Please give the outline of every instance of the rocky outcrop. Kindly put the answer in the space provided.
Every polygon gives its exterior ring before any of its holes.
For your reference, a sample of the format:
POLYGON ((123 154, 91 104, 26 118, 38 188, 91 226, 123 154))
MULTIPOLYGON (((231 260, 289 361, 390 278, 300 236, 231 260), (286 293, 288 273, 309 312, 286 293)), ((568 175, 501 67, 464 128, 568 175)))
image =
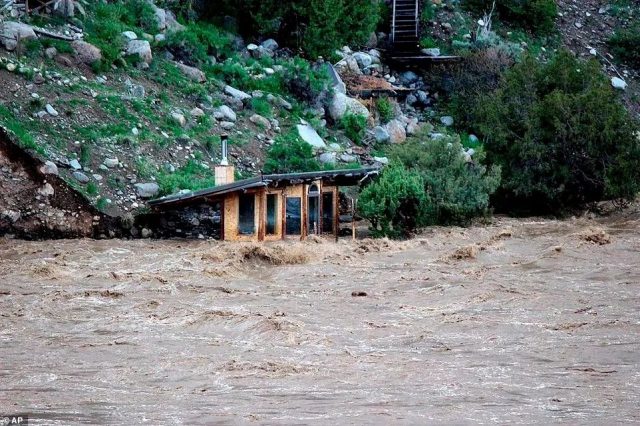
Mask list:
POLYGON ((26 24, 18 22, 9 21, 0 23, 0 40, 5 48, 11 52, 17 48, 18 44, 26 40, 38 38, 37 37, 32 27, 26 24))
MULTIPOLYGON (((96 237, 108 233, 108 229, 117 221, 99 212, 78 192, 66 183, 59 175, 58 165, 50 161, 43 162, 26 152, 14 142, 11 135, 0 127, 0 194, 0 235, 13 235, 17 237, 31 239, 51 238, 96 237)), ((79 174, 75 179, 83 179, 79 174)))
POLYGON ((370 114, 365 105, 364 105, 356 99, 349 97, 342 93, 336 93, 333 98, 329 107, 329 114, 334 121, 339 121, 348 113, 356 115, 362 115, 368 118, 370 114))

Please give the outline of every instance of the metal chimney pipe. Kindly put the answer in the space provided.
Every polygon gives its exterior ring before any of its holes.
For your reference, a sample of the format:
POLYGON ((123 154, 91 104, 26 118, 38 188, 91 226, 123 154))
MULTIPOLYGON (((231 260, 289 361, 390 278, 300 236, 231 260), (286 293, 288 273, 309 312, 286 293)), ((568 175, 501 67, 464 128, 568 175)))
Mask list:
POLYGON ((220 137, 222 146, 221 147, 222 152, 221 155, 222 159, 221 160, 220 165, 224 166, 228 166, 229 165, 228 160, 228 135, 223 133, 220 137))

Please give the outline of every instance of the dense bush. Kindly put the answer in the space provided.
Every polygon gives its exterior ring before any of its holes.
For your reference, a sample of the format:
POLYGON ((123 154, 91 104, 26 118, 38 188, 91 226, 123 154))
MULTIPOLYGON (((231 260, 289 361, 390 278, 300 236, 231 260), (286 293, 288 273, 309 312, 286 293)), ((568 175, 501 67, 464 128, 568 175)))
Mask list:
POLYGON ((484 137, 488 158, 494 163, 502 166, 503 182, 498 199, 503 208, 513 210, 517 206, 530 212, 549 212, 603 199, 632 198, 637 193, 640 180, 640 142, 633 132, 638 128, 617 97, 596 61, 580 61, 568 52, 561 52, 546 65, 528 56, 509 71, 497 91, 486 97, 477 118, 477 130, 484 137))
MULTIPOLYGON (((496 0, 496 8, 500 18, 513 24, 523 26, 540 34, 544 34, 552 32, 555 27, 555 19, 557 15, 557 8, 555 0, 496 0)), ((477 13, 490 12, 494 0, 463 0, 463 4, 477 13)))
POLYGON ((486 215, 489 208, 489 197, 498 187, 500 179, 500 167, 493 167, 489 170, 481 164, 483 157, 482 152, 476 152, 474 162, 468 162, 463 153, 458 136, 450 136, 436 140, 422 137, 410 139, 405 144, 393 146, 390 153, 394 165, 384 171, 379 180, 364 189, 361 194, 358 205, 361 215, 372 222, 372 231, 375 236, 406 237, 417 227, 427 225, 465 225, 473 218, 486 215))
POLYGON ((358 200, 358 209, 360 214, 371 222, 371 231, 373 236, 378 237, 385 236, 397 238, 402 237, 409 237, 418 227, 423 225, 424 212, 427 208, 429 202, 424 190, 424 183, 419 173, 409 170, 399 163, 390 166, 383 170, 380 177, 375 181, 364 188, 361 193, 358 200))
POLYGON ((406 167, 419 173, 423 180, 430 203, 428 208, 424 212, 424 223, 432 225, 464 225, 474 218, 486 215, 489 207, 489 197, 497 190, 500 180, 500 168, 495 166, 489 169, 482 165, 484 158, 483 152, 479 149, 474 155, 474 161, 470 163, 463 153, 463 147, 458 136, 448 136, 434 140, 427 137, 412 138, 404 144, 393 147, 390 153, 392 159, 400 162, 406 167))
POLYGON ((266 36, 277 35, 279 39, 294 47, 302 48, 310 55, 314 57, 318 55, 331 56, 335 48, 345 45, 360 44, 364 43, 375 29, 380 17, 380 6, 378 1, 372 0, 298 0, 292 1, 270 0, 223 0, 220 5, 216 2, 215 10, 210 10, 211 14, 219 16, 229 15, 235 16, 238 21, 238 27, 248 36, 266 36))
POLYGON ((388 97, 382 97, 377 100, 376 105, 380 120, 383 123, 387 123, 393 118, 394 112, 393 104, 391 102, 388 97))
POLYGON ((231 39, 230 35, 209 24, 200 22, 187 25, 185 30, 171 33, 167 36, 166 44, 167 49, 178 59, 189 65, 195 66, 206 63, 210 55, 217 56, 230 50, 231 39))
POLYGON ((357 144, 360 144, 364 135, 366 129, 367 121, 366 117, 362 115, 358 115, 350 113, 348 113, 340 120, 340 126, 344 131, 346 136, 352 141, 357 144))
POLYGON ((321 166, 315 158, 312 147, 301 139, 295 130, 276 138, 274 143, 267 152, 266 160, 263 169, 263 173, 282 173, 303 172, 320 170, 321 166))
POLYGON ((640 22, 628 28, 619 30, 609 39, 608 43, 616 57, 630 65, 635 67, 640 68, 640 22))
POLYGON ((183 190, 196 190, 210 187, 215 185, 215 178, 212 170, 205 168, 195 160, 190 160, 187 164, 177 169, 174 173, 164 172, 159 173, 157 180, 160 190, 160 196, 171 194, 183 190))

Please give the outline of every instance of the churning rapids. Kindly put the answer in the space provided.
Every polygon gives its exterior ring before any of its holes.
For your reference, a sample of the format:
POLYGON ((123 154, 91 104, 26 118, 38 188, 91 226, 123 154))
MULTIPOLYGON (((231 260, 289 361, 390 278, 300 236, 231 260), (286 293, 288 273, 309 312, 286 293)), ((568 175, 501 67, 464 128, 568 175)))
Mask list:
POLYGON ((373 240, 255 245, 194 241, 103 241, 81 240, 34 242, 0 240, 0 414, 28 413, 32 424, 210 424, 214 423, 299 424, 551 423, 609 424, 640 421, 640 214, 629 211, 607 219, 539 220, 496 219, 492 225, 468 228, 436 228, 406 243, 373 240))

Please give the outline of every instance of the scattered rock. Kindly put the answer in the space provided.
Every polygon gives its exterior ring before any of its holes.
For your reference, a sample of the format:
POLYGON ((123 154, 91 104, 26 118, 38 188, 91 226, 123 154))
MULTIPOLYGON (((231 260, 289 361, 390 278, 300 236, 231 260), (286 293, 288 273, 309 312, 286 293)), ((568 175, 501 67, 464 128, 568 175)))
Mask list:
POLYGON ((100 49, 93 45, 84 41, 80 40, 76 40, 71 43, 71 46, 74 52, 74 57, 77 62, 85 64, 90 65, 102 59, 102 55, 100 49))
POLYGON ((394 119, 389 122, 386 126, 386 130, 390 136, 390 142, 395 144, 404 142, 407 137, 405 126, 400 120, 394 119))
POLYGON ((360 69, 364 69, 372 65, 373 61, 372 57, 368 54, 363 52, 356 52, 353 56, 353 57, 356 61, 360 69))
POLYGON ((191 117, 196 118, 200 118, 205 116, 205 113, 201 108, 195 107, 190 112, 191 117))
POLYGON ((134 187, 138 196, 145 199, 152 198, 158 195, 159 191, 159 185, 154 182, 150 182, 146 183, 135 183, 134 187))
POLYGON ((307 124, 298 124, 297 127, 298 133, 301 139, 316 149, 326 149, 326 144, 313 127, 307 124))
POLYGON ((235 127, 235 123, 234 122, 226 121, 221 121, 219 124, 222 129, 226 130, 230 130, 234 128, 235 127))
POLYGON ((335 164, 337 156, 335 152, 326 152, 321 154, 318 158, 319 162, 323 164, 335 164))
POLYGON ((58 117, 59 115, 59 113, 55 110, 53 106, 49 104, 46 104, 45 107, 46 112, 50 115, 54 117, 58 117))
POLYGON ((427 56, 435 57, 439 57, 441 54, 441 52, 439 48, 424 48, 426 49, 422 49, 422 53, 426 55, 427 56))
POLYGON ((454 124, 454 120, 453 117, 449 116, 444 116, 440 118, 440 122, 444 125, 448 127, 452 126, 454 124))
POLYGON ((261 43, 261 47, 274 52, 278 49, 279 45, 278 44, 274 39, 271 38, 266 40, 261 43))
POLYGON ((388 165, 389 163, 389 159, 386 157, 373 157, 373 159, 374 161, 383 165, 388 165))
POLYGON ((206 82, 206 76, 204 72, 197 68, 185 65, 181 63, 175 62, 175 65, 180 69, 183 74, 193 81, 200 83, 206 82))
POLYGON ((606 245, 611 243, 611 236, 602 229, 596 228, 594 229, 588 229, 580 235, 583 240, 589 242, 600 245, 606 245))
POLYGON ((73 159, 69 161, 69 166, 74 170, 80 170, 83 168, 77 159, 73 159))
POLYGON ((419 77, 415 72, 411 71, 406 71, 399 75, 400 83, 407 86, 417 82, 419 79, 419 77))
POLYGON ((153 57, 150 43, 146 40, 130 40, 127 45, 126 50, 126 55, 133 55, 139 57, 143 61, 148 64, 152 61, 153 57))
POLYGON ((266 118, 258 114, 253 114, 250 118, 249 120, 256 125, 266 130, 270 130, 271 129, 271 125, 270 121, 266 118))
POLYGON ((370 114, 366 106, 361 103, 357 99, 351 98, 342 93, 335 93, 329 107, 329 114, 333 120, 338 121, 342 119, 346 113, 350 113, 358 115, 363 115, 368 119, 370 114))
POLYGON ((58 52, 56 48, 54 47, 50 47, 46 49, 45 50, 45 57, 47 57, 49 59, 53 59, 57 56, 58 52))
POLYGON ((384 127, 380 126, 376 126, 373 130, 375 139, 377 143, 386 143, 390 141, 390 135, 389 133, 384 127))
POLYGON ((116 158, 107 158, 103 161, 103 165, 107 167, 108 168, 114 168, 118 166, 119 164, 119 160, 116 158))
POLYGON ((32 27, 26 24, 18 22, 8 21, 0 24, 0 39, 6 50, 11 51, 15 50, 20 42, 31 39, 36 39, 37 37, 32 27))
POLYGON ((143 86, 139 84, 134 84, 131 80, 127 78, 125 81, 125 86, 129 95, 130 96, 136 98, 144 98, 145 96, 145 91, 146 93, 144 86, 143 86))
POLYGON ((17 69, 17 65, 13 63, 8 63, 6 66, 7 71, 12 72, 13 72, 17 69))
POLYGON ((136 33, 132 31, 124 31, 123 33, 122 31, 122 36, 125 42, 128 42, 132 40, 136 40, 138 38, 136 33))
POLYGON ((358 161, 358 157, 352 154, 342 153, 339 158, 340 160, 341 161, 345 163, 354 163, 358 161))
POLYGON ((247 93, 227 85, 224 89, 224 92, 228 95, 238 100, 243 102, 247 100, 251 99, 251 95, 247 94, 247 93))
POLYGON ((51 196, 55 194, 55 190, 54 189, 49 183, 45 183, 43 186, 38 189, 38 193, 41 195, 46 197, 51 196))
POLYGON ((361 75, 362 73, 357 61, 354 57, 349 55, 345 57, 335 64, 335 69, 341 74, 350 74, 361 75))
POLYGON ((237 120, 237 116, 235 112, 228 106, 226 105, 222 105, 216 110, 220 113, 221 117, 221 118, 226 119, 226 121, 234 122, 237 120))
POLYGON ((178 112, 172 112, 171 115, 171 119, 182 127, 184 127, 187 123, 186 119, 184 115, 178 112))
POLYGON ((56 164, 49 160, 48 160, 39 169, 41 173, 47 175, 47 174, 56 175, 56 177, 59 173, 56 164))
POLYGON ((88 183, 89 181, 89 177, 83 173, 79 171, 75 171, 72 175, 77 181, 83 184, 88 183))
POLYGON ((614 88, 620 90, 626 90, 626 89, 628 85, 624 80, 618 77, 614 77, 611 79, 611 83, 614 88))
POLYGON ((142 238, 150 238, 153 234, 154 233, 150 230, 146 228, 144 228, 141 230, 141 234, 140 234, 142 238))

